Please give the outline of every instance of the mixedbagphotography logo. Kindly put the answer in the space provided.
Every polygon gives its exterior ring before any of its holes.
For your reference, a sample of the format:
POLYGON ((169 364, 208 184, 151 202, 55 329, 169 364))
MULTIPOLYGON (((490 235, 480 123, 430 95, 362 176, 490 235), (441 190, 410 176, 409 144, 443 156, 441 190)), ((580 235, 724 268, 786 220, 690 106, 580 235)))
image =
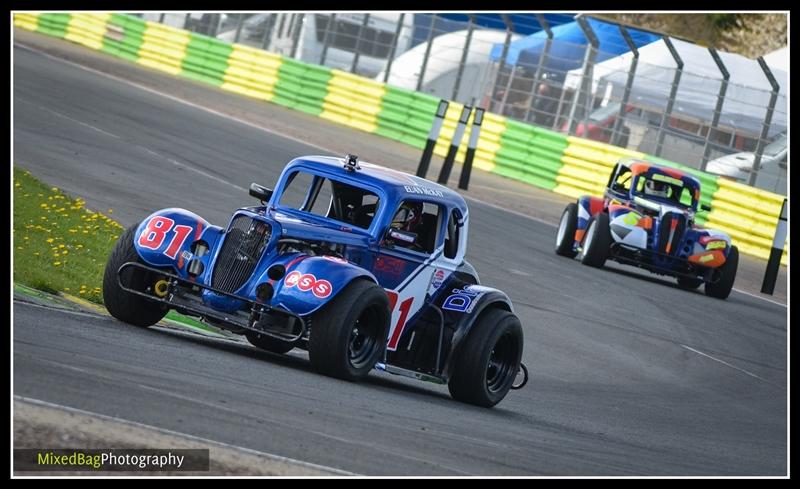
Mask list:
POLYGON ((102 471, 182 472, 209 471, 209 449, 204 449, 35 449, 14 449, 14 471, 102 471))

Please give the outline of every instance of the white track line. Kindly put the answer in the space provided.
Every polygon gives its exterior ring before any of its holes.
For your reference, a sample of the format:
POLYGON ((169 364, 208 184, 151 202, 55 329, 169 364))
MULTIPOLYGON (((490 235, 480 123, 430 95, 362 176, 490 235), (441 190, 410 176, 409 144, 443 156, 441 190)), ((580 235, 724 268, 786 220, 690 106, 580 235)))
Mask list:
POLYGON ((762 381, 775 385, 771 382, 753 373, 717 358, 697 350, 686 345, 680 344, 680 346, 686 349, 708 358, 712 360, 734 369, 762 381))
MULTIPOLYGON (((295 137, 275 130, 266 128, 236 117, 194 103, 189 101, 113 75, 60 58, 34 48, 14 42, 14 46, 39 54, 46 57, 72 66, 119 82, 194 108, 247 126, 271 134, 276 135, 289 140, 325 151, 332 154, 337 154, 334 150, 295 137)), ((465 199, 524 218, 556 228, 557 224, 510 209, 469 196, 463 196, 465 199)), ((734 288, 734 291, 786 308, 788 305, 734 288)), ((230 182, 211 176, 200 170, 194 169, 170 159, 167 161, 180 165, 214 179, 243 190, 242 188, 230 182)))
POLYGON ((307 468, 330 472, 334 474, 351 476, 358 475, 354 473, 326 466, 315 464, 251 449, 174 431, 116 417, 101 414, 36 399, 15 395, 13 399, 36 405, 57 409, 119 423, 144 429, 152 430, 167 435, 180 437, 206 444, 240 451, 246 453, 271 459, 280 462, 292 464, 307 468))

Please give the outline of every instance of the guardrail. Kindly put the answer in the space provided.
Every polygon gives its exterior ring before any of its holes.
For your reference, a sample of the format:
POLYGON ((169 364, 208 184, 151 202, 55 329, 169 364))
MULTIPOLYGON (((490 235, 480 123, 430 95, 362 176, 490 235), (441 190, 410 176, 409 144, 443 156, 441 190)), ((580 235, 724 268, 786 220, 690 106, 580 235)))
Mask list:
MULTIPOLYGON (((371 79, 341 71, 307 63, 239 44, 229 44, 207 36, 121 14, 85 13, 78 14, 14 13, 14 26, 64 39, 163 71, 220 87, 226 90, 312 114, 363 131, 376 134, 423 149, 439 100, 429 95, 389 86, 371 79)), ((663 159, 603 143, 567 135, 486 112, 473 164, 478 168, 573 197, 585 194, 601 195, 612 167, 620 156, 638 157, 687 171, 701 179, 704 191, 700 201, 712 207, 711 213, 698 215, 698 221, 728 233, 743 252, 766 259, 769 254, 783 196, 736 183, 663 159)), ((443 157, 447 154, 463 105, 450 102, 434 153, 443 157)), ((472 125, 472 115, 456 158, 463 162, 472 125)), ((785 250, 781 261, 786 265, 787 255, 785 250)))

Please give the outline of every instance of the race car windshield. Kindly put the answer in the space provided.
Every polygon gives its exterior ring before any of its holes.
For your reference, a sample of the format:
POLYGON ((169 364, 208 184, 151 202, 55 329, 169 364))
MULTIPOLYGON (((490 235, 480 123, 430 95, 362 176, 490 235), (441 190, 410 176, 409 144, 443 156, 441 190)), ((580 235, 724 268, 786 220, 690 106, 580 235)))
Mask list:
POLYGON ((697 204, 694 190, 690 187, 685 185, 682 180, 668 176, 659 174, 653 174, 651 175, 642 175, 637 177, 633 194, 642 198, 663 204, 679 207, 696 209, 697 204))
POLYGON ((379 199, 376 194, 366 189, 357 187, 335 180, 301 171, 296 171, 289 176, 279 202, 279 206, 305 212, 337 221, 341 223, 367 229, 371 224, 379 205, 379 199))

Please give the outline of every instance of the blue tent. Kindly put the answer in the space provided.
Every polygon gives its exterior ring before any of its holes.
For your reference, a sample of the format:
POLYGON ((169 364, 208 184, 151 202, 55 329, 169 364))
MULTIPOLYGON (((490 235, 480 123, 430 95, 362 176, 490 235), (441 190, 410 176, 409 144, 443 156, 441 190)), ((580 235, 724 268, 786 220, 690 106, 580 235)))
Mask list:
MULTIPOLYGON (((544 66, 547 71, 564 73, 581 66, 589 43, 577 21, 552 27, 553 41, 544 66)), ((607 23, 593 18, 586 18, 599 42, 599 51, 595 60, 599 62, 630 51, 616 24, 607 23)), ((547 35, 545 31, 540 31, 510 44, 505 63, 512 65, 536 66, 546 43, 547 35)), ((629 28, 628 31, 634 43, 638 47, 649 44, 660 39, 659 35, 629 28)), ((499 61, 503 51, 503 44, 499 43, 493 46, 490 57, 494 61, 499 61)))

